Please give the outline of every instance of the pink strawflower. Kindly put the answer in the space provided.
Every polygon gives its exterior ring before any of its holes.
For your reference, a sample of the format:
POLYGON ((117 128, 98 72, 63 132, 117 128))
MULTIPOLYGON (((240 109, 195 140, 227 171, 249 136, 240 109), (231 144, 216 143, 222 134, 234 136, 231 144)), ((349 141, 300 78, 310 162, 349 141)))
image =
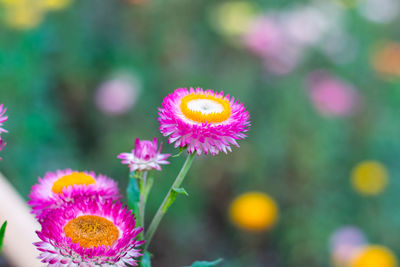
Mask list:
POLYGON ((41 253, 39 257, 41 261, 49 266, 66 267, 76 267, 85 266, 89 267, 102 266, 137 266, 137 258, 142 255, 137 247, 144 243, 144 241, 137 241, 137 235, 144 229, 140 227, 135 228, 135 218, 131 211, 126 208, 119 202, 115 203, 111 200, 103 200, 97 197, 93 198, 87 198, 79 197, 73 202, 67 203, 60 207, 51 211, 48 218, 42 222, 42 229, 36 233, 42 241, 33 243, 41 253))
POLYGON ((308 83, 310 98, 316 110, 323 116, 334 117, 347 116, 351 115, 359 108, 360 102, 360 97, 356 89, 351 85, 335 77, 324 71, 315 71, 309 76, 308 83))
POLYGON ((2 140, 0 136, 0 151, 5 147, 6 143, 3 139, 2 140))
POLYGON ((210 153, 215 155, 222 151, 226 153, 232 149, 230 145, 239 146, 236 140, 244 139, 250 125, 249 118, 249 114, 245 107, 234 98, 228 95, 224 96, 223 92, 215 92, 209 89, 205 90, 200 88, 194 89, 179 88, 163 99, 162 108, 159 108, 159 115, 160 131, 165 136, 169 136, 169 143, 175 142, 175 147, 187 147, 188 153, 206 154, 210 153))
POLYGON ((0 104, 0 135, 2 132, 6 132, 8 131, 3 128, 2 127, 4 122, 7 121, 8 117, 9 116, 5 116, 5 114, 7 110, 8 109, 3 107, 5 106, 2 104, 0 104))
MULTIPOLYGON (((1 138, 1 135, 0 137, 0 151, 6 146, 6 142, 1 138)), ((2 160, 1 156, 0 159, 1 160, 2 160)))
POLYGON ((122 153, 118 155, 118 159, 122 159, 122 164, 128 164, 131 171, 142 171, 155 169, 161 171, 161 165, 170 163, 166 160, 172 155, 168 154, 161 154, 162 143, 158 149, 157 138, 154 138, 153 141, 143 140, 139 140, 138 137, 135 141, 135 148, 129 153, 122 153))
POLYGON ((38 179, 39 183, 33 186, 30 194, 28 203, 32 208, 32 212, 41 222, 46 217, 50 210, 61 206, 66 202, 73 202, 76 197, 83 197, 92 198, 98 196, 102 199, 106 200, 107 199, 118 200, 120 196, 117 183, 113 180, 101 174, 97 175, 93 172, 78 172, 70 169, 59 170, 54 173, 52 172, 47 172, 44 177, 38 179))
MULTIPOLYGON (((5 106, 2 104, 0 104, 0 151, 5 147, 6 143, 2 138, 1 135, 2 132, 9 132, 3 128, 2 127, 4 122, 7 121, 8 117, 9 116, 5 116, 5 114, 7 110, 8 109, 3 107, 5 106)), ((2 160, 1 156, 0 159, 1 160, 2 160)))

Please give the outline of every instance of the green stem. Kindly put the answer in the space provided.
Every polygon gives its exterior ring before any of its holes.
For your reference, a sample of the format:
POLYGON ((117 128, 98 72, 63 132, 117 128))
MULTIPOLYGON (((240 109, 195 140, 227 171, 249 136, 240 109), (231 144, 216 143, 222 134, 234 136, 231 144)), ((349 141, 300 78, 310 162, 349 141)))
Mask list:
POLYGON ((194 158, 195 154, 195 153, 188 155, 185 162, 183 166, 167 194, 159 208, 151 223, 145 236, 146 243, 145 248, 145 252, 149 246, 150 243, 153 236, 159 225, 159 224, 163 217, 166 212, 166 206, 169 201, 168 200, 170 199, 173 189, 178 188, 179 188, 182 183, 184 180, 187 173, 190 168, 194 158))
POLYGON ((145 195, 146 187, 146 181, 148 172, 146 170, 143 174, 142 179, 140 179, 140 200, 139 208, 140 218, 141 222, 140 223, 143 228, 145 225, 145 211, 146 199, 145 195))

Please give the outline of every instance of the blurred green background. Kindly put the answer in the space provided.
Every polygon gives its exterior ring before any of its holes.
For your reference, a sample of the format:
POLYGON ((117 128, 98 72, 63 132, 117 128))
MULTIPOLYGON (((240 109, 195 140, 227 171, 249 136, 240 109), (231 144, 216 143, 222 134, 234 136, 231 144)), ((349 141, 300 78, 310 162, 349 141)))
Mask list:
MULTIPOLYGON (((9 118, 4 127, 10 132, 2 135, 8 145, 1 153, 0 169, 25 199, 38 177, 57 169, 93 170, 118 180, 121 191, 125 190, 128 180, 128 170, 116 157, 119 153, 131 151, 135 138, 150 139, 155 136, 164 142, 163 153, 177 153, 158 130, 157 109, 165 96, 176 88, 193 86, 221 90, 236 97, 249 108, 252 125, 248 136, 233 153, 199 157, 195 162, 184 185, 191 197, 180 196, 163 221, 150 249, 154 256, 153 267, 185 266, 196 260, 212 260, 222 257, 224 267, 242 267, 331 266, 330 237, 335 230, 345 225, 355 225, 364 231, 370 242, 385 245, 400 256, 400 214, 399 205, 400 183, 398 178, 400 173, 400 85, 396 70, 400 61, 389 62, 391 72, 381 75, 371 62, 375 52, 390 41, 400 37, 398 13, 377 21, 367 15, 366 1, 245 1, 252 11, 224 9, 224 4, 232 1, 137 0, 75 1, 58 10, 37 10, 35 24, 32 18, 10 23, 11 1, 1 0, 0 55, 0 102, 5 104, 9 118), (314 43, 291 44, 287 50, 274 50, 275 54, 261 57, 243 44, 242 36, 247 17, 267 15, 278 18, 276 25, 281 28, 295 11, 317 6, 324 12, 334 7, 338 14, 333 24, 340 27, 350 44, 330 34, 333 30, 325 30, 314 43), (275 228, 263 233, 249 233, 235 228, 229 220, 228 209, 230 203, 238 194, 251 190, 266 192, 278 202, 281 216, 275 228), (309 95, 309 74, 321 69, 355 90, 362 103, 354 113, 344 115, 326 115, 318 111, 309 95), (376 196, 362 196, 351 188, 350 174, 353 167, 363 160, 377 160, 387 167, 389 184, 384 192, 376 196), (107 81, 124 76, 134 84, 131 106, 123 112, 106 112, 97 102, 98 89, 107 81), (297 48, 302 58, 286 73, 273 72, 269 66, 297 48), (328 46, 337 43, 345 47, 331 51, 328 46)), ((170 159, 171 165, 163 166, 163 171, 155 173, 156 183, 149 199, 149 215, 154 213, 184 161, 183 156, 170 159)), ((314 32, 300 23, 310 16, 299 17, 300 37, 314 32)), ((321 18, 329 20, 330 15, 323 12, 321 18)), ((38 7, 25 7, 32 12, 38 7)))

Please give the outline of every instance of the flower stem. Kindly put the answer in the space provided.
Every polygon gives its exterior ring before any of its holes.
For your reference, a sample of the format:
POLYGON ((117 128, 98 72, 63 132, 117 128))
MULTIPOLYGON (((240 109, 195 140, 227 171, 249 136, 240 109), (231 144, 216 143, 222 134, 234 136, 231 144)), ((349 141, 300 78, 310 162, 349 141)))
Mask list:
POLYGON ((159 224, 163 217, 166 212, 168 203, 170 203, 170 200, 173 193, 172 193, 175 189, 180 187, 185 178, 187 173, 190 168, 194 158, 195 154, 196 153, 192 153, 187 156, 186 160, 179 173, 159 208, 150 225, 147 232, 146 233, 145 238, 146 242, 145 249, 146 251, 148 247, 155 232, 159 225, 159 224))
POLYGON ((146 199, 145 195, 146 187, 146 182, 148 172, 146 170, 143 174, 142 178, 140 180, 140 199, 139 208, 140 218, 141 222, 140 223, 143 228, 145 225, 145 211, 146 199))

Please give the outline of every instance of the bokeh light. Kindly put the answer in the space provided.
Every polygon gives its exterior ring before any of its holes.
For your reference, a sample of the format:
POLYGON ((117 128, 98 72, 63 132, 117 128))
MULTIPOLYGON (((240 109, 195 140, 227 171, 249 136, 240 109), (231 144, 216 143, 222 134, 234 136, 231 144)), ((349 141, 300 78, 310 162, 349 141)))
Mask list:
POLYGON ((252 2, 248 1, 232 1, 223 3, 222 3, 215 7, 215 9, 210 12, 210 21, 215 29, 220 33, 229 37, 236 36, 243 34, 248 28, 252 18, 255 16, 257 8, 252 2))
POLYGON ((400 43, 394 42, 385 42, 378 47, 375 52, 372 58, 372 64, 375 70, 381 75, 385 78, 390 77, 400 76, 400 43))
POLYGON ((310 98, 314 107, 321 115, 329 117, 351 116, 360 106, 360 97, 356 89, 351 85, 340 80, 339 78, 335 77, 327 72, 322 70, 318 70, 311 73, 308 78, 308 83, 310 98))
POLYGON ((369 20, 378 23, 390 23, 398 17, 400 10, 400 1, 396 0, 363 0, 358 7, 359 10, 362 15, 369 20))
POLYGON ((249 231, 253 231, 257 232, 267 230, 273 227, 277 221, 278 217, 278 207, 275 201, 271 197, 264 193, 258 192, 249 192, 241 195, 236 198, 231 204, 229 211, 230 217, 233 223, 240 228, 249 231))
POLYGON ((350 267, 398 267, 397 259, 394 253, 389 249, 383 246, 375 245, 369 245, 361 249, 351 262, 350 267))
POLYGON ((44 19, 47 12, 61 10, 67 8, 71 4, 72 0, 0 0, 0 7, 2 7, 4 11, 3 20, 5 24, 14 29, 21 30, 29 30, 34 28, 40 25, 44 19))
POLYGON ((104 81, 97 90, 95 97, 95 103, 99 110, 106 114, 114 116, 121 115, 126 113, 132 109, 137 100, 139 94, 141 90, 141 84, 138 78, 131 74, 127 72, 118 72, 112 76, 109 80, 104 81))
POLYGON ((42 1, 42 5, 44 9, 51 10, 61 10, 67 7, 71 4, 73 0, 40 0, 42 1))
POLYGON ((348 266, 348 265, 354 256, 358 251, 360 247, 364 246, 367 242, 365 235, 360 229, 354 226, 345 226, 340 228, 333 233, 330 240, 330 246, 332 258, 334 265, 339 267, 342 266, 348 266))
POLYGON ((384 191, 388 183, 388 174, 387 170, 385 166, 379 162, 375 161, 363 161, 356 165, 353 169, 351 175, 351 183, 355 191, 361 194, 366 195, 378 195, 384 191))

